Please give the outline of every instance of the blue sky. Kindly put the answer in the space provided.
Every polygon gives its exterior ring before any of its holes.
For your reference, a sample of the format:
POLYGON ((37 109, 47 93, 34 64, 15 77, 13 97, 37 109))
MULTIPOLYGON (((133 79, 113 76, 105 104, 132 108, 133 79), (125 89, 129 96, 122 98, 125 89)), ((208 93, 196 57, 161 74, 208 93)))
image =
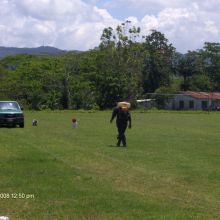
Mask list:
POLYGON ((211 42, 220 42, 220 4, 219 0, 125 0, 29 0, 0 0, 0 46, 31 47, 35 47, 43 45, 53 46, 61 49, 74 50, 86 50, 91 49, 99 45, 101 33, 105 27, 115 27, 126 20, 131 20, 133 25, 140 27, 142 35, 148 35, 151 29, 155 29, 162 32, 178 51, 184 53, 190 50, 201 49, 206 41, 211 42))

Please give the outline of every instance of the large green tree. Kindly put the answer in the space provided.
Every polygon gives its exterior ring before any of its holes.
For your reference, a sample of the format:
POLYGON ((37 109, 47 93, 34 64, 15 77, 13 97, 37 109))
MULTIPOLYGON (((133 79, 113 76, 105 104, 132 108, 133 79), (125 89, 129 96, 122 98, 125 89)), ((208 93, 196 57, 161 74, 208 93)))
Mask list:
POLYGON ((153 29, 151 34, 145 37, 145 42, 144 44, 145 48, 148 52, 148 56, 146 56, 143 71, 143 83, 144 91, 147 92, 153 92, 160 87, 166 87, 170 85, 171 81, 172 78, 175 72, 174 71, 173 58, 175 54, 175 48, 172 46, 161 32, 154 30, 153 29))
POLYGON ((130 21, 127 21, 116 27, 116 29, 110 28, 104 29, 101 39, 100 50, 98 51, 97 64, 98 77, 97 78, 97 88, 99 92, 98 103, 102 108, 114 106, 116 101, 123 100, 128 100, 132 102, 142 93, 141 78, 144 56, 145 58, 145 52, 142 46, 139 41, 140 37, 140 28, 133 26, 130 21))

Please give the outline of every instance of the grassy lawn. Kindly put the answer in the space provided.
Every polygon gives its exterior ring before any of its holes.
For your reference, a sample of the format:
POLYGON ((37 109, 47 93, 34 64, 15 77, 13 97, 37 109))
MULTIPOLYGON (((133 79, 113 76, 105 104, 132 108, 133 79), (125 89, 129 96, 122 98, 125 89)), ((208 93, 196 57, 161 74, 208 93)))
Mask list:
POLYGON ((146 113, 132 112, 133 128, 126 132, 128 148, 116 147, 116 130, 115 123, 109 124, 111 112, 58 111, 54 112, 25 112, 25 128, 0 128, 0 216, 7 216, 12 220, 44 220, 57 219, 82 220, 86 219, 103 220, 134 220, 139 219, 148 220, 203 220, 213 220, 220 219, 220 112, 209 113, 177 112, 152 112, 146 113), (79 122, 79 129, 71 129, 71 117, 76 117, 79 122), (31 124, 33 117, 39 120, 39 126, 33 128, 31 124))

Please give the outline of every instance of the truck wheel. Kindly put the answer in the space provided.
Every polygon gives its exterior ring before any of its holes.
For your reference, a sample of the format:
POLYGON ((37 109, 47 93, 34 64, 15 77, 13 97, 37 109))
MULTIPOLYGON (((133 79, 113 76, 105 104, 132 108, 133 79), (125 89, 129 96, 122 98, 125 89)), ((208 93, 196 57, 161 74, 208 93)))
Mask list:
POLYGON ((19 126, 20 128, 24 128, 24 123, 20 123, 19 126))

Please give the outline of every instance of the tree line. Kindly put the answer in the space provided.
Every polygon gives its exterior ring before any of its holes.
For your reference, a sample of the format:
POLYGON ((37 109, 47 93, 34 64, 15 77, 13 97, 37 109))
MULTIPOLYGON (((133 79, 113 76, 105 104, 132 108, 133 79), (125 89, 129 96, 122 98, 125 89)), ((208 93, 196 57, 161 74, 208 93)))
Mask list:
POLYGON ((143 36, 139 27, 132 26, 131 22, 127 21, 114 29, 110 27, 104 29, 101 38, 100 45, 92 50, 79 53, 69 53, 58 56, 46 56, 24 55, 8 56, 0 61, 0 100, 17 100, 24 106, 31 109, 101 109, 112 108, 118 100, 126 100, 131 102, 135 106, 137 98, 144 98, 146 93, 175 93, 179 91, 185 91, 189 90, 193 91, 220 92, 220 43, 205 42, 203 48, 195 51, 189 51, 185 54, 178 53, 162 32, 153 29, 149 35, 143 36))

